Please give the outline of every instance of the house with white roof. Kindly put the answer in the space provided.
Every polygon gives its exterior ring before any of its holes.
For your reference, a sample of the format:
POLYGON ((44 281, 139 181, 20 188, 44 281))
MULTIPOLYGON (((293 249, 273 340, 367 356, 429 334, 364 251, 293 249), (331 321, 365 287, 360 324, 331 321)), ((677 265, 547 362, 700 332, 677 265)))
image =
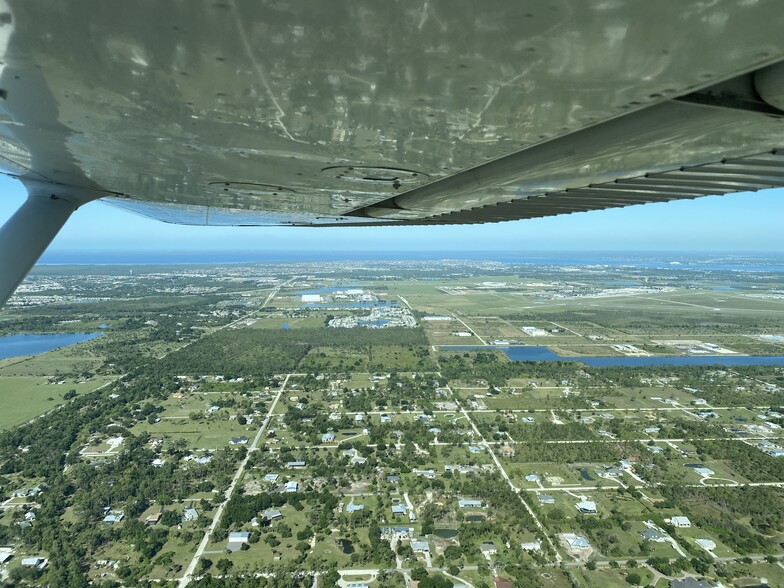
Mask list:
POLYGON ((576 504, 577 510, 582 514, 597 514, 597 507, 595 501, 590 501, 584 500, 586 501, 581 501, 576 504))
POLYGON ((473 508, 482 508, 482 501, 473 499, 458 499, 458 505, 460 509, 473 508))
POLYGON ((561 535, 571 549, 588 549, 591 547, 589 541, 585 538, 581 536, 571 533, 565 533, 561 535))
POLYGON ((673 526, 680 528, 691 528, 691 523, 688 517, 684 516, 673 516, 670 521, 673 526))
POLYGON ((715 550, 716 546, 715 542, 711 539, 707 538, 699 538, 695 540, 695 543, 707 551, 711 552, 715 550))
POLYGON ((242 549, 242 545, 249 542, 250 532, 230 532, 228 536, 227 551, 231 552, 238 551, 242 549))

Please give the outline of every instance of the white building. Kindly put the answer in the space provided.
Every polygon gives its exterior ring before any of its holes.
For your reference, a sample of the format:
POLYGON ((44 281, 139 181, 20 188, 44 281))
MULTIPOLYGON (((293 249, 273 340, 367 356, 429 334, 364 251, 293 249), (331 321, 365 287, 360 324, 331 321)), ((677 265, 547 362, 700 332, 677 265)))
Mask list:
POLYGON ((687 516, 675 516, 671 518, 671 524, 678 528, 687 528, 691 527, 691 523, 687 516))

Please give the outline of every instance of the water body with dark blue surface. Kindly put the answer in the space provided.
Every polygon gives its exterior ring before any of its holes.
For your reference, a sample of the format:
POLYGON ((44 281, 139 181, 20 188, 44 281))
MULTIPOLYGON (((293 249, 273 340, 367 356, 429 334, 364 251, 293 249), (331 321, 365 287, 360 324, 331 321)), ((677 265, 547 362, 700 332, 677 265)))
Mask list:
POLYGON ((784 356, 669 356, 617 357, 612 356, 602 357, 564 357, 557 354, 546 347, 532 346, 497 347, 492 346, 441 346, 440 349, 446 351, 468 351, 499 350, 506 354, 513 361, 577 361, 593 367, 620 367, 665 366, 708 366, 712 365, 731 366, 754 365, 784 365, 784 356))
POLYGON ((70 334, 28 334, 8 335, 0 338, 0 359, 24 356, 37 355, 58 348, 90 340, 99 337, 102 333, 72 333, 70 334))

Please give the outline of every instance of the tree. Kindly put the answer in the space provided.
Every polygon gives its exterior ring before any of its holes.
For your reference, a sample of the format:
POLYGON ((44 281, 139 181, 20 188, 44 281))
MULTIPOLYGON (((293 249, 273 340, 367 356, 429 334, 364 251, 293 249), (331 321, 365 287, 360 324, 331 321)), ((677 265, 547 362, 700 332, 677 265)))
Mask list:
POLYGON ((340 579, 340 575, 335 566, 331 568, 321 575, 319 583, 320 587, 322 585, 326 588, 337 588, 337 583, 340 579))
POLYGON ((412 580, 416 581, 420 581, 424 579, 428 576, 428 572, 423 566, 417 566, 411 569, 411 576, 412 580))
POLYGON ((631 585, 636 586, 641 583, 642 579, 639 573, 635 572, 632 572, 627 575, 625 579, 627 583, 631 585))
POLYGON ((219 570, 225 575, 233 566, 233 562, 227 558, 223 558, 218 561, 216 565, 219 570))

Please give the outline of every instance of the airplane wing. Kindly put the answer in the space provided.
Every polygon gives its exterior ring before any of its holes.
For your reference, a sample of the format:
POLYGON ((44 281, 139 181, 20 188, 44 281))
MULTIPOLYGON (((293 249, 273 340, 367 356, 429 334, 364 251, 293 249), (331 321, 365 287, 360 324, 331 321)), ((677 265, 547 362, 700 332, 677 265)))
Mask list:
MULTIPOLYGON (((780 149, 784 149, 784 13, 778 0, 715 0, 707 3, 678 0, 535 0, 482 4, 461 0, 370 2, 283 0, 141 1, 130 3, 83 0, 61 3, 0 0, 0 172, 20 179, 39 203, 23 218, 43 219, 41 198, 69 204, 37 233, 51 237, 73 207, 96 198, 168 222, 204 225, 386 225, 494 222, 784 186, 780 149)), ((13 246, 25 231, 9 232, 0 230, 0 249, 13 246)), ((48 240, 28 248, 34 261, 48 240)))

